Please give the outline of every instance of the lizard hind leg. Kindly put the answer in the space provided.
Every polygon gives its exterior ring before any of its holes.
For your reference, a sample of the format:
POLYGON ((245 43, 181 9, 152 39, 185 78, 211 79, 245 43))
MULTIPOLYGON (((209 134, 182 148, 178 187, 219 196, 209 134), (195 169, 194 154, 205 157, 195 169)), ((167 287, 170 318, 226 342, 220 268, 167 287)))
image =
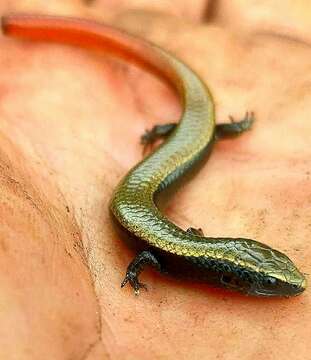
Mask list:
POLYGON ((229 118, 231 122, 229 123, 221 123, 216 125, 216 139, 220 139, 228 137, 232 137, 237 136, 248 130, 252 127, 253 124, 255 119, 254 114, 253 112, 246 112, 246 113, 243 119, 239 121, 235 121, 233 117, 229 115, 229 118))
POLYGON ((146 250, 139 253, 131 262, 128 266, 125 276, 121 284, 122 289, 128 282, 134 290, 135 295, 139 295, 140 288, 147 290, 147 286, 144 284, 139 282, 138 277, 143 270, 144 270, 146 266, 152 266, 161 272, 161 266, 159 262, 153 254, 150 251, 146 250))

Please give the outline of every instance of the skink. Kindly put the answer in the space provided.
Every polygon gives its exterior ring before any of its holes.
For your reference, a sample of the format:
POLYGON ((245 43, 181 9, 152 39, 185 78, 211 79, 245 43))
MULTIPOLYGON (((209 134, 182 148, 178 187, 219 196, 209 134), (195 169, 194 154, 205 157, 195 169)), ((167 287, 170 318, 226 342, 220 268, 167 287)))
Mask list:
POLYGON ((209 153, 215 141, 224 136, 236 135, 251 127, 253 116, 246 116, 242 121, 229 124, 215 125, 214 105, 211 94, 202 80, 185 64, 161 48, 103 24, 88 20, 60 17, 16 14, 2 17, 2 29, 4 34, 30 39, 65 43, 90 48, 102 49, 145 69, 166 81, 177 90, 182 103, 183 112, 179 123, 155 127, 142 138, 145 143, 152 142, 157 136, 164 135, 168 138, 162 145, 133 168, 121 181, 116 188, 111 199, 110 208, 114 218, 128 234, 132 242, 140 252, 129 265, 122 286, 129 282, 137 294, 144 285, 138 281, 138 276, 146 265, 151 265, 161 271, 180 277, 206 282, 250 295, 265 296, 290 296, 299 294, 306 289, 306 278, 286 255, 254 240, 242 238, 217 238, 205 237, 200 229, 189 228, 186 232, 168 220, 160 211, 155 203, 156 195, 173 183, 209 153))

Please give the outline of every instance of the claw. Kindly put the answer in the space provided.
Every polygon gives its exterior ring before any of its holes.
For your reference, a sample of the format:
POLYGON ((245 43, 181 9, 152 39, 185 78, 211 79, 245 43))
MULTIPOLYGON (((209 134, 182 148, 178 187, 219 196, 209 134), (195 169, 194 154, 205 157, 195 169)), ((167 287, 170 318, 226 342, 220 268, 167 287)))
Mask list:
POLYGON ((140 292, 140 289, 145 289, 143 290, 148 291, 148 289, 147 285, 143 283, 137 282, 134 287, 134 292, 136 296, 138 296, 140 292))

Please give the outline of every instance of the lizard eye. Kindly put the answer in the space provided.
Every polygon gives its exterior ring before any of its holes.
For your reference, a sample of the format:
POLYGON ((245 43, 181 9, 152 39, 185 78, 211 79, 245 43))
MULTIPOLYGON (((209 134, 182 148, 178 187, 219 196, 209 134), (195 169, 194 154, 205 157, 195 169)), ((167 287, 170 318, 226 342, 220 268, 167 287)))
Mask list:
POLYGON ((275 278, 271 277, 266 277, 268 278, 265 278, 264 282, 268 285, 275 285, 277 281, 275 278))

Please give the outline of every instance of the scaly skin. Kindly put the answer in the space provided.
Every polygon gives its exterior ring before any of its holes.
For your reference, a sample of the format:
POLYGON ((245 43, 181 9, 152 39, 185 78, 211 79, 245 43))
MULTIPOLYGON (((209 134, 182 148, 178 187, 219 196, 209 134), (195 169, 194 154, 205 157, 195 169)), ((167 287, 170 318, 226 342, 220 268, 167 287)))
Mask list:
POLYGON ((143 285, 138 282, 138 276, 147 263, 177 276, 182 276, 195 280, 200 280, 253 295, 268 296, 292 296, 303 292, 306 286, 306 279, 287 256, 265 245, 250 239, 216 238, 205 237, 198 231, 184 231, 169 221, 157 208, 154 201, 155 195, 174 182, 209 152, 216 138, 226 135, 236 135, 251 127, 252 120, 247 118, 238 123, 215 126, 214 105, 209 91, 200 78, 182 62, 160 48, 105 25, 85 20, 47 16, 12 15, 2 18, 2 29, 5 34, 30 39, 61 42, 91 48, 99 48, 116 55, 145 69, 166 81, 178 91, 183 105, 183 114, 179 122, 165 143, 131 170, 121 181, 115 190, 110 205, 112 213, 121 226, 129 232, 135 244, 144 249, 129 266, 122 286, 128 282, 134 287, 136 294, 143 285))

